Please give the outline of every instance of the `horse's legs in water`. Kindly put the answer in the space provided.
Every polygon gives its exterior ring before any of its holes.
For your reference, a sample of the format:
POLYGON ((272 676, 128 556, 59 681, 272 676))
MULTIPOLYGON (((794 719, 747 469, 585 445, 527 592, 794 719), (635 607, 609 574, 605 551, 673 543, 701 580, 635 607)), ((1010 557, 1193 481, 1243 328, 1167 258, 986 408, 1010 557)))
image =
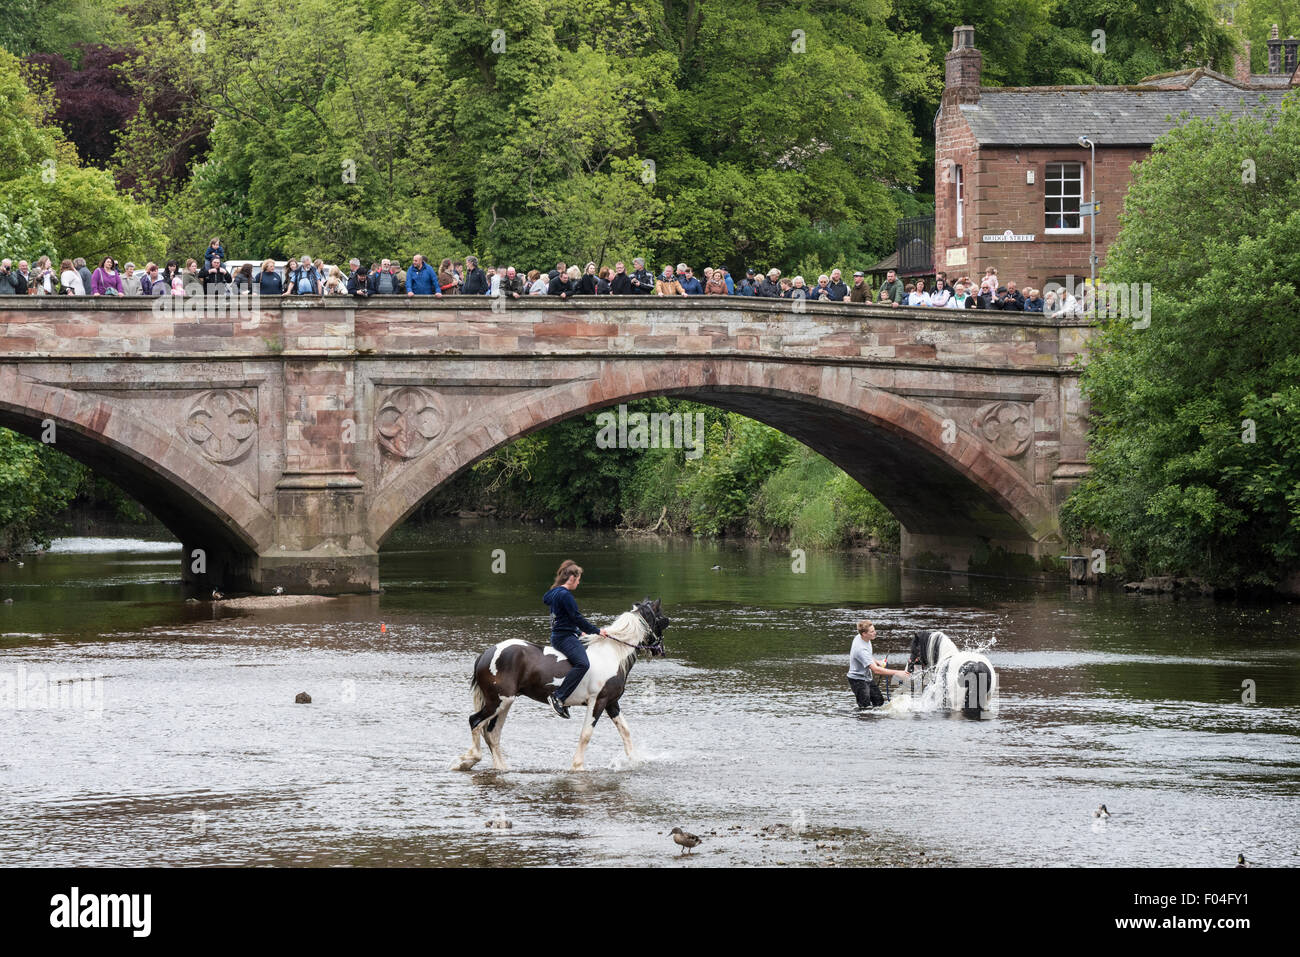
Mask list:
POLYGON ((627 756, 632 758, 634 751, 629 727, 621 714, 618 700, 616 698, 607 704, 606 710, 622 738, 627 756))
POLYGON ((497 709, 499 702, 494 693, 490 696, 476 682, 473 692, 473 702, 478 710, 469 717, 472 739, 471 747, 452 766, 453 770, 471 770, 482 758, 481 742, 483 734, 483 726, 488 717, 497 709))
POLYGON ((620 715, 612 719, 615 726, 618 730, 623 740, 627 757, 633 757, 634 750, 629 728, 624 718, 620 715))
POLYGON ((494 767, 498 770, 508 770, 505 753, 501 745, 501 737, 504 724, 509 711, 515 700, 514 696, 502 697, 500 705, 494 717, 487 722, 485 735, 488 746, 493 758, 494 767))
POLYGON ((578 747, 575 753, 571 767, 572 771, 582 770, 584 766, 585 751, 592 736, 595 723, 604 707, 597 698, 591 698, 589 702, 588 714, 581 732, 578 747))

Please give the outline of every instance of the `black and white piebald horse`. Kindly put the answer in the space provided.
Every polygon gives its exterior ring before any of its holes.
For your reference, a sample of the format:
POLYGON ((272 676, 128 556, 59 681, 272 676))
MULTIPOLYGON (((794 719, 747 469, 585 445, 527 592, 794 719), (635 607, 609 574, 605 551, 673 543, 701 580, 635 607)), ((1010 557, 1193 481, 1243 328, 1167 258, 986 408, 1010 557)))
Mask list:
MULTIPOLYGON (((481 739, 485 739, 496 769, 508 770, 501 744, 502 729, 511 706, 522 695, 546 705, 549 695, 562 683, 571 666, 567 658, 555 648, 519 639, 508 639, 486 650, 477 657, 471 681, 475 711, 469 718, 472 740, 471 748, 454 763, 453 770, 469 770, 482 759, 481 739)), ((671 621, 661 613, 660 601, 646 598, 604 628, 609 637, 582 635, 591 666, 565 705, 587 705, 588 712, 570 770, 581 770, 595 723, 602 714, 608 714, 621 735, 627 755, 634 754, 630 732, 620 712, 620 700, 629 673, 641 649, 657 656, 664 654, 663 633, 671 621)))
POLYGON ((932 672, 933 678, 939 689, 939 705, 945 709, 960 709, 966 717, 980 718, 993 707, 997 688, 997 675, 987 657, 980 652, 960 650, 946 634, 940 631, 919 631, 914 633, 907 668, 909 674, 918 665, 932 672))

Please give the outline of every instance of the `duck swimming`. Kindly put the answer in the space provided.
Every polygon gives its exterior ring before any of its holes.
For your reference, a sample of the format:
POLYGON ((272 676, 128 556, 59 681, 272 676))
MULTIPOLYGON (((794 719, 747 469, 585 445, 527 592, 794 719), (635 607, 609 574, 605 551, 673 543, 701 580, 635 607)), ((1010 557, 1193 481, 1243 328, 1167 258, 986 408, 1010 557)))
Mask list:
POLYGON ((1093 813, 1093 817, 1103 819, 1108 818, 1112 815, 1108 810, 1105 804, 1101 804, 1093 813))

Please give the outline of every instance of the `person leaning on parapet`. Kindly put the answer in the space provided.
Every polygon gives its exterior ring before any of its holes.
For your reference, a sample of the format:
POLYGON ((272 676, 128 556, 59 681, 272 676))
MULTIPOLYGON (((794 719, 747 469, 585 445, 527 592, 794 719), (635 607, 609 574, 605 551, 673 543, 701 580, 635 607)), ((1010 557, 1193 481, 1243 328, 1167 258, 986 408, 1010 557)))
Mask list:
POLYGON ((862 303, 866 304, 872 302, 872 296, 870 286, 866 281, 863 271, 855 271, 853 275, 853 283, 848 296, 849 301, 855 303, 862 303))
POLYGON ((514 266, 505 267, 504 274, 499 278, 498 291, 499 295, 506 298, 519 298, 525 295, 524 282, 514 266))
POLYGON ((832 301, 829 287, 830 281, 829 275, 821 274, 818 278, 816 286, 811 287, 808 291, 807 298, 819 301, 832 301))
POLYGON ((931 306, 932 304, 930 295, 925 291, 925 281, 919 278, 911 288, 906 300, 906 305, 911 306, 931 306))
POLYGON ((974 297, 967 292, 966 288, 962 282, 958 281, 943 308, 952 309, 959 309, 974 308, 974 297))
POLYGON ((768 272, 767 276, 759 285, 756 295, 760 297, 771 298, 782 298, 782 289, 780 280, 781 274, 779 269, 773 267, 768 272))
POLYGON ((720 268, 717 268, 712 270, 704 287, 704 295, 718 295, 725 296, 729 294, 727 288, 724 274, 720 268))
POLYGON ((738 286, 738 295, 746 297, 752 297, 757 296, 760 282, 756 277, 755 272, 752 268, 747 268, 745 277, 738 286))
POLYGON ((703 295, 703 287, 699 280, 693 275, 693 269, 684 263, 680 263, 677 267, 677 273, 676 277, 683 292, 688 295, 703 295))
POLYGON ((442 293, 435 271, 428 264, 422 254, 415 254, 411 267, 408 268, 406 276, 406 293, 408 297, 419 295, 441 297, 442 293))
POLYGON ((116 268, 116 264, 112 257, 104 257, 99 266, 92 275, 91 294, 95 296, 106 295, 120 296, 124 294, 121 277, 116 268))
POLYGON ((882 285, 881 290, 888 293, 889 298, 895 303, 900 305, 904 302, 905 292, 904 284, 897 276, 896 270, 891 269, 887 271, 886 282, 882 285))
POLYGON ((581 270, 576 265, 568 267, 566 272, 556 276, 549 282, 547 294, 568 300, 576 294, 581 276, 581 270))
POLYGON ((371 295, 402 295, 402 273, 393 263, 392 259, 380 259, 380 268, 371 270, 365 282, 369 288, 371 295))
POLYGON ((656 281, 654 294, 658 296, 671 295, 685 295, 677 278, 671 266, 665 265, 661 277, 656 281))

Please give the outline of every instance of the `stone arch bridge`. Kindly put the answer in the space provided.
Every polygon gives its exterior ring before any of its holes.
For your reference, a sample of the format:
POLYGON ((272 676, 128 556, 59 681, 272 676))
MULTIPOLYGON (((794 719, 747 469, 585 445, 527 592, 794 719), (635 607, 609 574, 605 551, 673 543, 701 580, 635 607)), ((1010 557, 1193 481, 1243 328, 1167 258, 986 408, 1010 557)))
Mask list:
POLYGON ((231 590, 342 593, 378 588, 378 550, 388 535, 435 489, 496 448, 568 417, 639 398, 663 395, 709 403, 773 425, 828 457, 871 491, 902 522, 905 563, 968 570, 1008 557, 1033 566, 1062 552, 1057 506, 1084 472, 1086 418, 1075 360, 1084 350, 1089 324, 1034 315, 729 298, 557 300, 440 299, 135 300, 70 298, 0 299, 0 426, 53 439, 59 449, 122 485, 161 520, 184 544, 186 579, 231 590), (193 572, 196 549, 203 550, 205 572, 193 572))

